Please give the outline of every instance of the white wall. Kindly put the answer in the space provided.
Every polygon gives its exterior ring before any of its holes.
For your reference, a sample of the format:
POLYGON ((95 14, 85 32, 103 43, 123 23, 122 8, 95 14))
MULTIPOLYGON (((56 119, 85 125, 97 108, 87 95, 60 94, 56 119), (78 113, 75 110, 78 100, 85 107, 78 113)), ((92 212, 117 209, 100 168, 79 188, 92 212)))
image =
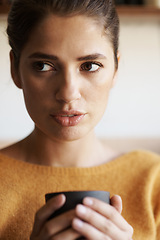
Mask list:
POLYGON ((33 128, 33 124, 28 115, 24 106, 24 104, 21 90, 15 87, 15 86, 12 81, 10 74, 9 51, 10 49, 8 43, 6 32, 6 17, 1 16, 0 19, 0 70, 1 68, 0 77, 0 141, 2 142, 15 140, 20 139, 27 135, 32 129, 33 128))
MULTIPOLYGON (((97 134, 101 137, 114 138, 160 138, 160 18, 152 18, 145 17, 137 18, 122 17, 121 20, 120 47, 121 58, 117 83, 111 93, 109 104, 103 119, 96 129, 97 134)), ((6 24, 6 18, 0 16, 0 67, 1 71, 0 78, 0 141, 17 140, 22 138, 28 134, 33 128, 33 124, 26 112, 21 91, 14 86, 11 79, 9 71, 9 57, 8 59, 9 48, 5 32, 6 24)))
POLYGON ((116 137, 130 137, 141 138, 145 137, 149 138, 154 137, 160 137, 160 19, 146 18, 141 17, 139 18, 129 18, 123 17, 121 20, 121 26, 120 43, 121 61, 119 71, 119 76, 117 84, 111 94, 110 104, 102 122, 102 127, 98 127, 99 134, 103 136, 116 137))

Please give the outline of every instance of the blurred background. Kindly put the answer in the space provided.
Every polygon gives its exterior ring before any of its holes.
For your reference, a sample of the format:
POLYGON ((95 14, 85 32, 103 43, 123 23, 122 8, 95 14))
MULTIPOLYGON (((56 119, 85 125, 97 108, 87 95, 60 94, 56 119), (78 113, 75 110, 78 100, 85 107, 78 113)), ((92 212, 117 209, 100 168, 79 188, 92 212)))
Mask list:
MULTIPOLYGON (((127 151, 135 149, 146 149, 160 153, 160 0, 117 0, 117 9, 120 19, 120 55, 121 55, 117 82, 110 94, 110 98, 108 106, 104 116, 102 120, 96 128, 96 132, 99 137, 105 139, 110 146, 123 151, 127 151)), ((12 82, 10 74, 9 51, 10 49, 7 40, 6 30, 7 16, 9 8, 9 1, 0 0, 0 89, 0 148, 10 144, 11 143, 20 140, 29 134, 33 128, 33 124, 25 109, 21 90, 17 89, 12 82)))

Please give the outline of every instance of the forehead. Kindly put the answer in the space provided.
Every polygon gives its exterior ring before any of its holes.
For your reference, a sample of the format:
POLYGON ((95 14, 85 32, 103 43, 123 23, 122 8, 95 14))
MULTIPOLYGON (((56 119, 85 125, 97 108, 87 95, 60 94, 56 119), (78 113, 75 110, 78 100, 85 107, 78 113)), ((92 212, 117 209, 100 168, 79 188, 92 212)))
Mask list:
POLYGON ((63 53, 65 54, 78 56, 78 54, 81 55, 89 54, 93 52, 106 52, 106 54, 113 51, 112 47, 109 40, 104 32, 103 26, 96 20, 90 17, 83 16, 61 17, 54 15, 50 15, 39 23, 33 31, 26 45, 26 50, 29 52, 34 50, 37 51, 44 51, 50 54, 50 51, 54 51, 54 54, 58 55, 63 53))

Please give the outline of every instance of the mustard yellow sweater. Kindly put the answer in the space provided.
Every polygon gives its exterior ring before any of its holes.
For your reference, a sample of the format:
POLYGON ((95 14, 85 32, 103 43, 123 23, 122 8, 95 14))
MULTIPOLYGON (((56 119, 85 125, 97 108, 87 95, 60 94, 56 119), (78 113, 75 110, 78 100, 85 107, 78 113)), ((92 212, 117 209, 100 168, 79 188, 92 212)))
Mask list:
POLYGON ((90 168, 61 168, 36 165, 23 162, 0 155, 0 240, 29 240, 30 233, 32 228, 35 213, 45 202, 44 195, 49 192, 53 192, 75 190, 103 190, 110 191, 111 195, 118 194, 122 197, 123 203, 123 210, 122 214, 127 221, 134 227, 134 240, 160 240, 160 158, 158 155, 148 152, 136 151, 134 152, 128 153, 106 164, 90 168))

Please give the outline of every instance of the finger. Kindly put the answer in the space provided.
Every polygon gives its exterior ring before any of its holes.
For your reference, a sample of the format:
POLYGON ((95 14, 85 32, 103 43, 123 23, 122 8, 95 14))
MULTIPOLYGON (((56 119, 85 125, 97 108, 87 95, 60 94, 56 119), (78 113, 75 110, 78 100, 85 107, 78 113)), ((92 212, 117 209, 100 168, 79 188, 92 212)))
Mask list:
POLYGON ((63 240, 61 239, 69 240, 73 240, 77 239, 77 240, 79 239, 80 240, 80 238, 81 234, 76 231, 72 228, 68 228, 67 230, 60 233, 54 236, 54 240, 63 240))
POLYGON ((84 222, 77 218, 75 218, 72 223, 72 227, 81 234, 88 240, 103 240, 101 239, 109 240, 113 240, 108 236, 104 236, 104 234, 92 226, 85 222, 84 222))
MULTIPOLYGON (((124 229, 127 231, 124 231, 119 228, 111 221, 93 210, 84 206, 79 204, 76 208, 76 213, 78 217, 90 225, 98 230, 97 233, 97 237, 101 237, 101 233, 106 236, 110 237, 112 239, 117 239, 117 236, 119 240, 121 240, 126 239, 126 235, 127 237, 131 237, 131 233, 128 228, 124 229)), ((91 232, 86 234, 89 234, 90 238, 94 237, 93 233, 91 232)), ((89 227, 86 226, 86 231, 89 231, 89 227)), ((83 228, 82 230, 84 230, 83 228)), ((84 232, 83 233, 84 235, 84 232)))
MULTIPOLYGON (((56 234, 58 239, 58 234, 62 233, 64 231, 70 227, 73 219, 75 216, 75 210, 71 210, 54 218, 49 221, 46 222, 46 223, 43 227, 39 235, 39 238, 45 240, 47 240, 54 236, 54 240, 55 238, 56 234)), ((61 239, 63 239, 62 237, 61 239)))
POLYGON ((103 233, 99 231, 91 225, 87 224, 89 223, 84 222, 77 218, 75 218, 72 223, 72 226, 75 230, 80 232, 83 236, 87 238, 87 240, 103 240, 101 239, 110 240, 122 240, 126 239, 128 240, 132 240, 132 235, 128 234, 129 233, 122 232, 122 231, 117 234, 113 234, 115 235, 112 237, 109 236, 104 233, 103 233))
POLYGON ((115 208, 116 207, 110 206, 112 205, 106 204, 106 203, 94 198, 86 197, 88 198, 84 198, 83 203, 86 206, 92 209, 100 214, 106 218, 110 220, 119 228, 124 231, 130 226, 127 222, 119 213, 115 208))
POLYGON ((59 195, 51 199, 37 212, 35 216, 35 220, 32 233, 31 237, 32 236, 37 236, 39 233, 42 227, 47 220, 54 211, 60 208, 65 202, 65 196, 63 195, 59 195))
POLYGON ((119 213, 121 214, 122 212, 122 200, 120 196, 116 195, 114 195, 111 199, 111 205, 116 208, 119 213))

